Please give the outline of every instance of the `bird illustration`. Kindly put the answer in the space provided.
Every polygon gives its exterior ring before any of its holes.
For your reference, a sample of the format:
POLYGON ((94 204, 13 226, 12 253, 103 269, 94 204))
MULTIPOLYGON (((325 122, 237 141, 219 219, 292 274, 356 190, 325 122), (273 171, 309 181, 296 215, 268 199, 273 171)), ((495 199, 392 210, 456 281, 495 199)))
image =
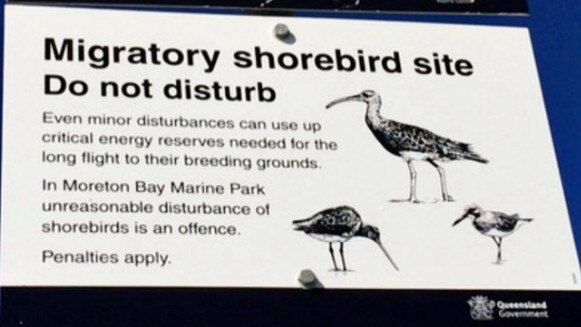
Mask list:
POLYGON ((502 263, 502 251, 501 247, 503 238, 515 232, 523 223, 530 222, 534 219, 530 218, 520 218, 518 214, 509 215, 498 211, 486 211, 477 205, 473 204, 466 207, 463 215, 454 222, 452 226, 456 225, 465 219, 470 218, 475 229, 482 234, 491 237, 497 246, 497 263, 502 263))
POLYGON ((416 195, 416 180, 417 174, 412 161, 426 161, 436 168, 439 174, 443 201, 453 201, 447 190, 445 169, 437 163, 458 160, 471 160, 482 163, 489 162, 473 151, 469 144, 455 141, 438 135, 426 129, 384 118, 380 113, 381 103, 381 96, 372 90, 366 90, 358 94, 340 98, 329 103, 326 107, 328 109, 340 103, 351 101, 359 101, 367 104, 366 122, 372 133, 385 149, 392 154, 401 157, 407 164, 410 175, 410 191, 408 199, 402 200, 416 203, 420 202, 416 195))
POLYGON ((368 238, 374 241, 381 249, 396 270, 399 270, 394 262, 382 244, 380 238, 380 233, 377 227, 370 225, 364 224, 360 216, 355 209, 347 206, 341 206, 339 207, 327 209, 317 213, 309 218, 292 221, 295 230, 304 232, 308 235, 318 240, 329 243, 329 247, 335 271, 339 270, 336 263, 332 244, 336 242, 340 244, 339 251, 342 259, 343 271, 347 271, 343 249, 343 244, 352 238, 358 236, 368 238))

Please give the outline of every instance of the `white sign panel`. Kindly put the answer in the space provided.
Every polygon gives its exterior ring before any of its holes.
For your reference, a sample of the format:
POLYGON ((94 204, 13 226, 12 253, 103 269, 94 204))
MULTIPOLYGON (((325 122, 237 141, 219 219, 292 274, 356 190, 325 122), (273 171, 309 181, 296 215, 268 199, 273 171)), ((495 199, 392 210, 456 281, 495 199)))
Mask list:
POLYGON ((1 283, 5 286, 301 287, 297 278, 302 270, 311 270, 325 288, 428 289, 579 289, 579 265, 527 29, 446 25, 268 17, 249 17, 34 7, 10 5, 6 9, 4 105, 3 109, 1 283))

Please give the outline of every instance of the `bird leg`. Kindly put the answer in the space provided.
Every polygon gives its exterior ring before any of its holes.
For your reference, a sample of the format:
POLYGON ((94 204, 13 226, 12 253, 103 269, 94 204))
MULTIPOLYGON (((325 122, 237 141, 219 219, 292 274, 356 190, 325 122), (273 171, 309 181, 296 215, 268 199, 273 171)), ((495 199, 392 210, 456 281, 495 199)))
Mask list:
POLYGON ((498 249, 497 258, 497 262, 500 263, 502 262, 502 257, 501 248, 502 238, 500 237, 498 237, 498 249))
POLYGON ((329 244, 329 250, 331 254, 332 259, 334 266, 334 270, 337 271, 339 270, 336 264, 336 259, 335 261, 334 253, 331 241, 329 244))
POLYGON ((448 193, 446 183, 446 179, 445 172, 444 168, 440 166, 434 161, 430 159, 429 158, 428 162, 436 168, 439 174, 440 179, 441 189, 443 201, 448 202, 454 201, 454 199, 448 193))
POLYGON ((492 238, 497 246, 497 264, 500 264, 502 261, 501 247, 502 239, 501 237, 492 237, 492 238))
POLYGON ((417 174, 411 160, 406 158, 405 160, 408 166, 408 167, 410 174, 410 193, 408 198, 406 199, 396 199, 390 201, 392 202, 410 202, 417 203, 421 202, 417 199, 416 194, 416 178, 417 174))
POLYGON ((345 262, 344 255, 343 247, 344 243, 342 241, 340 244, 340 249, 339 249, 341 256, 343 268, 343 271, 346 271, 347 270, 345 262))
POLYGON ((410 194, 408 200, 410 202, 418 203, 419 202, 416 196, 416 181, 417 173, 412 163, 412 160, 406 160, 409 169, 410 175, 410 194))

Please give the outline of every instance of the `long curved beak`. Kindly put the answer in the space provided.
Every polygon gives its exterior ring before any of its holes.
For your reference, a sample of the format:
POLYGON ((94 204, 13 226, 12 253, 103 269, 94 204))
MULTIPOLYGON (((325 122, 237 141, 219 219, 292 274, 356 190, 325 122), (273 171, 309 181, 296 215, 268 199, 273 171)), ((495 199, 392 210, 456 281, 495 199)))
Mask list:
POLYGON ((455 221, 454 222, 452 225, 452 227, 456 225, 468 217, 468 214, 466 213, 455 221))
POLYGON ((377 242, 378 245, 381 249, 387 258, 393 266, 397 272, 399 269, 391 257, 388 253, 386 249, 384 247, 381 242, 377 242))
POLYGON ((358 95, 355 95, 339 98, 331 102, 324 107, 327 109, 328 109, 337 104, 350 101, 363 101, 362 98, 361 94, 356 94, 358 95))

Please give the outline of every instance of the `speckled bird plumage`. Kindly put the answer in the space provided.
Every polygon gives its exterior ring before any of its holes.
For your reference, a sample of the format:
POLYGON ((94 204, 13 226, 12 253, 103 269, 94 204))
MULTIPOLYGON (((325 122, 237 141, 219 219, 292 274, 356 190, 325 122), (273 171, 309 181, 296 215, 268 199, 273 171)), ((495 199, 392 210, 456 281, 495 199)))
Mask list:
POLYGON ((310 236, 322 241, 333 242, 344 242, 352 238, 362 226, 362 221, 359 215, 355 209, 345 206, 327 209, 320 212, 309 218, 302 220, 297 220, 293 221, 294 229, 299 231, 303 231, 310 236))
POLYGON ((354 237, 358 236, 370 239, 379 245, 379 246, 396 270, 399 270, 381 243, 379 230, 375 226, 364 224, 358 212, 354 209, 348 206, 340 206, 323 210, 306 219, 294 220, 292 223, 295 230, 302 231, 308 235, 318 240, 329 243, 329 249, 333 261, 334 269, 338 270, 334 255, 332 243, 340 243, 340 250, 343 266, 343 271, 347 270, 343 253, 343 243, 348 241, 354 237))
POLYGON ((384 118, 380 113, 381 105, 381 98, 375 91, 367 90, 359 94, 341 98, 333 101, 325 107, 329 108, 339 103, 350 101, 360 101, 367 104, 367 110, 365 120, 372 133, 382 146, 389 152, 404 159, 408 165, 410 173, 410 195, 406 201, 419 202, 416 196, 416 172, 411 161, 426 161, 436 168, 440 176, 443 201, 453 201, 452 197, 448 194, 444 169, 436 162, 446 162, 456 160, 470 160, 482 163, 489 162, 471 149, 471 145, 440 136, 426 129, 384 118))
POLYGON ((459 142, 440 136, 425 129, 419 127, 390 120, 384 120, 377 124, 372 125, 369 121, 368 124, 373 134, 386 150, 395 155, 414 160, 430 160, 446 162, 449 161, 466 159, 486 163, 487 161, 481 157, 471 149, 471 145, 459 142))

